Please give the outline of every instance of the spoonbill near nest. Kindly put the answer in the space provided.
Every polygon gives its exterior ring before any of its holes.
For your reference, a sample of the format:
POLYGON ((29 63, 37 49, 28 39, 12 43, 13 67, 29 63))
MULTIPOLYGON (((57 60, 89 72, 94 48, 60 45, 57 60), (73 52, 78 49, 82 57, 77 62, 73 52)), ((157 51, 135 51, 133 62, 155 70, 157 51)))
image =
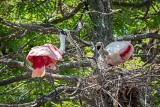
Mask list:
POLYGON ((110 65, 118 65, 124 63, 128 60, 131 59, 134 51, 134 48, 132 44, 126 41, 114 41, 116 42, 112 42, 109 44, 104 48, 104 46, 102 42, 98 42, 96 45, 97 52, 95 52, 95 54, 94 58, 96 58, 100 56, 102 58, 98 58, 102 60, 103 60, 110 65))

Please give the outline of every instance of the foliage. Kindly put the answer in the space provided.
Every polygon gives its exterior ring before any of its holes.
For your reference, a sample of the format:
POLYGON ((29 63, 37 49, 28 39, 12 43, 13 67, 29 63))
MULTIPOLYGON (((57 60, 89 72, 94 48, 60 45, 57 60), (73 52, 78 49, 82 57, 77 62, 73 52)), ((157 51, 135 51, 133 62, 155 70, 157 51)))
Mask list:
MULTIPOLYGON (((90 19, 90 15, 88 11, 89 6, 83 6, 75 13, 69 18, 67 20, 57 21, 56 20, 69 16, 72 11, 76 8, 80 1, 76 0, 13 0, 0 0, 0 17, 7 21, 16 23, 21 24, 37 24, 41 26, 46 27, 56 28, 60 30, 64 28, 71 30, 76 30, 78 22, 82 21, 85 25, 84 29, 77 33, 76 36, 86 41, 94 40, 94 35, 90 34, 95 26, 90 19)), ((160 28, 160 9, 160 2, 155 0, 142 0, 142 2, 137 1, 133 0, 113 0, 113 10, 121 9, 121 11, 113 14, 113 37, 121 37, 132 34, 139 34, 148 33, 156 30, 157 32, 160 28), (143 5, 138 7, 129 5, 135 3, 143 5), (144 6, 145 1, 151 1, 152 3, 148 5, 144 6), (116 4, 118 2, 121 4, 116 4)), ((6 56, 8 58, 27 63, 28 67, 32 65, 25 59, 28 53, 31 48, 38 45, 42 45, 46 43, 51 43, 59 47, 59 34, 53 33, 48 33, 38 32, 30 30, 22 37, 18 37, 23 34, 26 29, 24 28, 17 29, 12 27, 7 26, 1 22, 0 27, 0 57, 6 56), (12 36, 12 34, 16 34, 16 36, 12 36), (29 43, 26 45, 27 41, 29 43)), ((15 103, 13 104, 32 102, 39 98, 43 95, 48 95, 48 93, 54 89, 59 86, 75 86, 75 84, 70 83, 63 80, 54 80, 55 86, 52 86, 50 82, 45 78, 29 78, 21 81, 15 82, 11 84, 5 85, 0 87, 0 103, 15 103), (19 86, 16 88, 14 87, 19 86)), ((147 47, 150 39, 145 39, 141 40, 132 42, 135 47, 135 54, 139 55, 138 57, 134 57, 134 59, 125 63, 123 67, 129 69, 138 68, 142 66, 148 59, 140 56, 139 54, 153 53, 151 50, 157 49, 158 45, 153 44, 152 48, 147 47)), ((0 65, 0 81, 15 77, 24 74, 26 74, 26 70, 18 68, 10 67, 2 63, 0 65)), ((85 76, 89 75, 93 68, 89 67, 72 68, 61 70, 58 74, 62 75, 81 76, 85 79, 85 76)), ((84 59, 84 58, 77 58, 77 52, 74 46, 68 43, 67 44, 67 48, 62 60, 57 65, 68 63, 75 61, 80 61, 84 59)), ((158 87, 160 86, 159 81, 155 83, 151 83, 153 86, 158 85, 152 92, 152 97, 155 96, 151 102, 156 105, 160 106, 159 99, 160 99, 158 87)), ((94 55, 93 49, 92 51, 93 46, 85 46, 80 43, 81 50, 87 60, 94 55)), ((64 101, 62 104, 65 107, 79 107, 80 103, 76 100, 72 100, 70 101, 64 101)), ((47 106, 60 107, 62 102, 55 102, 53 105, 53 102, 48 102, 44 105, 47 106)))

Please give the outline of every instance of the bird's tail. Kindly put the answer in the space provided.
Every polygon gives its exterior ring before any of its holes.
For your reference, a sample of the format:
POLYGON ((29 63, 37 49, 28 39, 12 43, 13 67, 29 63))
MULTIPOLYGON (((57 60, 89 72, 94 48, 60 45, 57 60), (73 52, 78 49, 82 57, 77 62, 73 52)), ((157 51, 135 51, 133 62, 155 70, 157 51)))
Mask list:
POLYGON ((32 78, 39 77, 43 77, 45 74, 45 66, 44 66, 40 68, 33 69, 32 76, 32 78))

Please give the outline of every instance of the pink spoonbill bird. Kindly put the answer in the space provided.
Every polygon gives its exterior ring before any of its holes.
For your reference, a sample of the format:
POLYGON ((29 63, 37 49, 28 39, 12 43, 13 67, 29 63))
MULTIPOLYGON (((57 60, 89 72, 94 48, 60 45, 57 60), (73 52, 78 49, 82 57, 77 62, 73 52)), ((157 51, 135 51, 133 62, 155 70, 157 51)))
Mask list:
POLYGON ((55 46, 51 44, 45 44, 40 46, 36 46, 31 49, 26 58, 28 60, 33 64, 33 68, 32 75, 33 79, 35 77, 43 77, 45 74, 45 68, 46 66, 50 68, 51 69, 53 69, 55 66, 56 62, 62 59, 62 55, 65 51, 65 39, 69 40, 68 35, 67 37, 67 32, 66 30, 62 30, 60 33, 60 47, 59 49, 55 46))
POLYGON ((131 57, 132 59, 132 55, 134 51, 134 48, 132 44, 126 41, 117 41, 113 42, 107 45, 105 49, 108 53, 108 60, 107 62, 112 65, 116 65, 121 64, 130 59, 131 57))

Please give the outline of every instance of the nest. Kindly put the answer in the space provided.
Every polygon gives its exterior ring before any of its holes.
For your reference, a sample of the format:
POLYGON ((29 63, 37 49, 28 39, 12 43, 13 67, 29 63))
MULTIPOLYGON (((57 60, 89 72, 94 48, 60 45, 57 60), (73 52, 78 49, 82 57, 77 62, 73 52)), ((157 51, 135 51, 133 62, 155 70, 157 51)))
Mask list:
POLYGON ((102 69, 95 70, 97 71, 87 77, 83 82, 82 86, 81 87, 81 92, 82 96, 83 96, 90 101, 90 105, 92 105, 92 107, 126 107, 130 106, 131 107, 135 107, 142 106, 142 104, 140 101, 140 99, 144 99, 145 92, 146 90, 147 76, 144 75, 142 70, 136 70, 128 71, 121 68, 115 67, 106 67, 108 68, 101 70, 102 69))

